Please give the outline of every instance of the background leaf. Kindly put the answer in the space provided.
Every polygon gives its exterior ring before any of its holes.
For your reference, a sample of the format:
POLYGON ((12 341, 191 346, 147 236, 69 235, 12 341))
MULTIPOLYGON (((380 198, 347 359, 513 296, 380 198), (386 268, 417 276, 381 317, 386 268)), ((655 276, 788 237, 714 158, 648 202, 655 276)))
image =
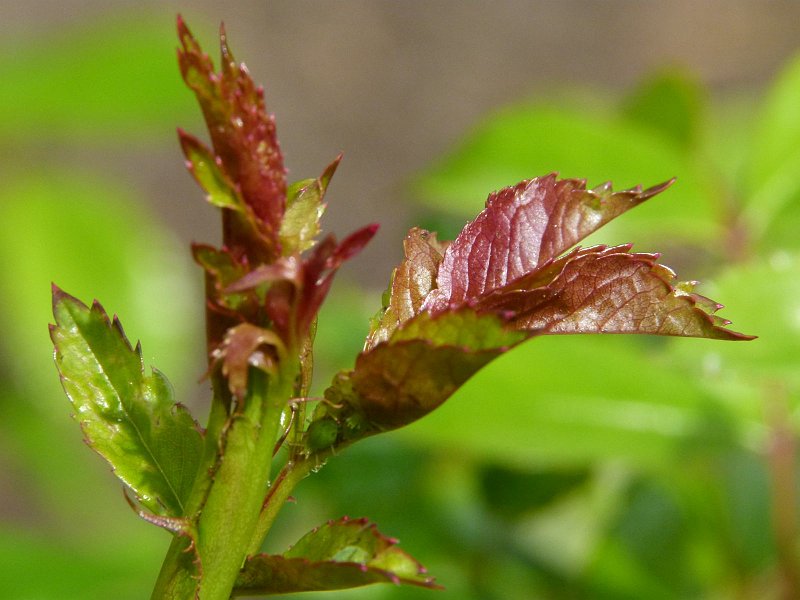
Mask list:
POLYGON ((706 91, 691 73, 681 68, 672 68, 658 71, 648 76, 622 101, 622 114, 627 120, 649 128, 664 138, 673 142, 679 147, 691 150, 699 143, 702 132, 706 95, 706 91))
POLYGON ((49 137, 111 142, 122 137, 149 145, 191 112, 191 98, 183 91, 175 69, 172 24, 161 16, 139 12, 135 15, 118 16, 104 22, 102 27, 92 24, 72 25, 33 44, 20 43, 13 39, 16 32, 4 38, 5 53, 15 59, 0 62, 0 75, 9 94, 0 94, 0 138, 20 140, 46 132, 49 137))
MULTIPOLYGON (((618 190, 632 187, 642 182, 662 182, 676 176, 678 182, 667 195, 650 202, 603 228, 601 241, 610 244, 627 243, 635 239, 643 243, 672 247, 677 241, 698 242, 716 238, 722 233, 718 223, 720 198, 709 177, 671 141, 653 135, 649 128, 623 119, 599 116, 546 105, 510 107, 493 115, 473 130, 455 150, 422 176, 417 188, 424 200, 442 211, 467 217, 479 212, 488 190, 496 190, 523 179, 554 172, 565 178, 585 177, 590 188, 610 180, 618 190)), ((586 243, 595 243, 598 238, 590 237, 586 243)))
POLYGON ((752 143, 752 148, 745 184, 746 204, 744 216, 755 238, 766 248, 797 247, 796 227, 800 220, 800 183, 796 175, 800 167, 800 112, 796 109, 800 98, 800 56, 787 65, 766 97, 757 122, 752 143))

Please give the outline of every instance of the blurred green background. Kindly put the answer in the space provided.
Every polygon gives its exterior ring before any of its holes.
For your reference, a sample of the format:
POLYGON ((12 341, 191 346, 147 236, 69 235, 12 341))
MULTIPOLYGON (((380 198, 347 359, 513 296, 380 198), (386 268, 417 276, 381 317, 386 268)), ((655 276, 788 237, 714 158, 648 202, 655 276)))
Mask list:
POLYGON ((346 156, 330 192, 328 227, 340 234, 368 220, 383 222, 382 234, 342 275, 321 315, 316 380, 320 389, 336 370, 349 366, 360 346, 409 226, 418 223, 452 237, 480 209, 489 190, 552 171, 622 187, 679 177, 674 188, 600 231, 593 240, 659 252, 681 277, 702 279, 700 292, 725 303, 736 330, 761 336, 750 344, 636 337, 557 337, 535 340, 492 364, 436 412, 405 430, 357 444, 300 486, 267 545, 281 552, 311 527, 344 514, 369 517, 425 564, 447 589, 443 592, 380 586, 326 596, 347 599, 629 599, 648 598, 771 599, 800 597, 797 515, 797 409, 800 392, 800 114, 800 10, 794 3, 511 2, 463 6, 458 2, 369 3, 245 2, 224 9, 211 2, 75 2, 57 6, 40 0, 22 8, 5 1, 0 58, 0 299, 0 596, 13 599, 146 598, 169 537, 134 517, 106 465, 86 448, 59 387, 46 332, 51 280, 86 301, 96 297, 142 342, 146 360, 164 371, 201 420, 204 408, 201 276, 188 259, 188 240, 218 242, 216 215, 184 172, 173 127, 202 132, 198 109, 181 86, 175 62, 174 13, 180 9, 207 49, 212 50, 217 19, 225 19, 234 50, 266 88, 293 179, 316 175, 340 149, 346 156))

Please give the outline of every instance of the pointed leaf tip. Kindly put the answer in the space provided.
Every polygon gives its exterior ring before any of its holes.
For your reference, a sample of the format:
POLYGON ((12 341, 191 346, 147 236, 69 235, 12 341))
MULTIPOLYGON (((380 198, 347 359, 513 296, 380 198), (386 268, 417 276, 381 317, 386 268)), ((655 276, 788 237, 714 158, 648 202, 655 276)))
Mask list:
POLYGON ((221 65, 219 73, 215 72, 213 62, 201 49, 186 26, 180 21, 178 31, 182 46, 178 52, 180 69, 186 85, 194 91, 203 113, 210 134, 214 156, 220 160, 219 169, 224 179, 232 182, 246 209, 241 215, 225 215, 229 222, 225 229, 225 246, 239 250, 255 262, 270 262, 278 256, 280 251, 279 231, 286 205, 286 171, 277 137, 274 119, 267 112, 262 93, 250 77, 244 65, 237 65, 229 47, 224 27, 220 31, 221 65))
POLYGON ((672 177, 672 178, 660 184, 658 184, 639 192, 638 195, 642 200, 648 199, 668 189, 677 181, 677 177, 672 177))
POLYGON ((334 160, 328 165, 320 178, 320 185, 326 190, 331 180, 343 158, 343 153, 340 152, 334 160))

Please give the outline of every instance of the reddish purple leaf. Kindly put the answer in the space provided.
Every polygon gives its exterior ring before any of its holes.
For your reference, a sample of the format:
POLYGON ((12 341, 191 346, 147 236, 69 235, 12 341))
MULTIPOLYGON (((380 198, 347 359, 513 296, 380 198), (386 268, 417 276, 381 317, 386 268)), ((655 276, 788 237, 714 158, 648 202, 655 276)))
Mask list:
POLYGON ((351 234, 339 244, 332 235, 327 237, 311 251, 305 259, 301 259, 298 255, 283 257, 271 264, 260 266, 226 288, 229 293, 242 292, 254 289, 263 284, 269 284, 265 302, 266 309, 275 330, 289 347, 297 343, 307 334, 332 283, 335 273, 342 264, 362 250, 379 228, 373 224, 362 228, 351 234))
POLYGON ((514 326, 540 334, 591 333, 638 333, 733 340, 745 340, 753 337, 723 329, 730 322, 712 314, 722 306, 690 292, 685 284, 673 285, 674 273, 668 268, 655 262, 658 255, 628 252, 629 245, 611 248, 596 247, 580 253, 566 263, 559 275, 547 287, 513 292, 514 301, 505 303, 503 308, 515 311, 514 326))
POLYGON ((222 374, 226 377, 230 391, 239 401, 243 400, 248 387, 248 373, 250 367, 255 367, 268 372, 274 370, 278 360, 285 352, 284 345, 275 332, 255 326, 249 323, 243 323, 227 330, 223 343, 211 353, 212 358, 221 365, 222 374))
MULTIPOLYGON (((224 28, 220 30, 221 72, 216 74, 211 60, 202 50, 181 18, 178 18, 178 32, 182 47, 178 51, 180 69, 185 82, 195 93, 202 109, 210 133, 215 155, 219 158, 226 177, 236 183, 239 192, 257 220, 257 224, 269 247, 267 258, 277 256, 279 231, 286 203, 286 172, 277 139, 274 118, 267 113, 262 89, 254 84, 245 66, 237 64, 227 44, 224 28)), ((232 248, 238 240, 234 234, 242 227, 241 218, 225 210, 226 228, 225 244, 232 248)))
POLYGON ((608 183, 591 190, 586 189, 584 180, 569 179, 557 180, 555 173, 547 176, 527 180, 489 195, 485 208, 476 219, 468 224, 446 251, 437 279, 438 289, 426 300, 426 310, 440 310, 449 305, 458 305, 469 299, 476 298, 530 273, 568 250, 578 242, 615 217, 666 189, 673 181, 642 191, 640 187, 614 193, 608 183))
POLYGON ((668 187, 671 181, 644 191, 638 188, 614 194, 609 183, 589 191, 582 180, 559 180, 552 175, 523 182, 490 195, 486 209, 445 248, 423 232, 413 229, 406 241, 406 257, 394 273, 386 309, 373 324, 363 352, 357 357, 354 371, 340 374, 326 394, 333 404, 318 415, 345 424, 337 434, 336 443, 346 443, 377 431, 407 424, 437 407, 483 365, 523 340, 536 335, 576 333, 635 333, 742 340, 753 338, 725 329, 729 322, 712 314, 722 306, 693 292, 694 282, 673 284, 674 272, 656 262, 657 254, 630 253, 631 246, 569 248, 603 224, 668 187), (353 414, 360 415, 372 427, 352 426, 360 421, 353 414))

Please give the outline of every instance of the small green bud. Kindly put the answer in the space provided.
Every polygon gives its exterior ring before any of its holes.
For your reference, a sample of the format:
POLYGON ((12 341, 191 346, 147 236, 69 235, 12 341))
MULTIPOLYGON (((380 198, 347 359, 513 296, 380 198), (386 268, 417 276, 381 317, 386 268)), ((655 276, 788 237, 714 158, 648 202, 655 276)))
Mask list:
POLYGON ((336 420, 330 417, 324 417, 320 419, 312 422, 309 426, 306 432, 306 445, 309 450, 313 452, 327 449, 331 447, 336 443, 339 433, 339 425, 336 420))

